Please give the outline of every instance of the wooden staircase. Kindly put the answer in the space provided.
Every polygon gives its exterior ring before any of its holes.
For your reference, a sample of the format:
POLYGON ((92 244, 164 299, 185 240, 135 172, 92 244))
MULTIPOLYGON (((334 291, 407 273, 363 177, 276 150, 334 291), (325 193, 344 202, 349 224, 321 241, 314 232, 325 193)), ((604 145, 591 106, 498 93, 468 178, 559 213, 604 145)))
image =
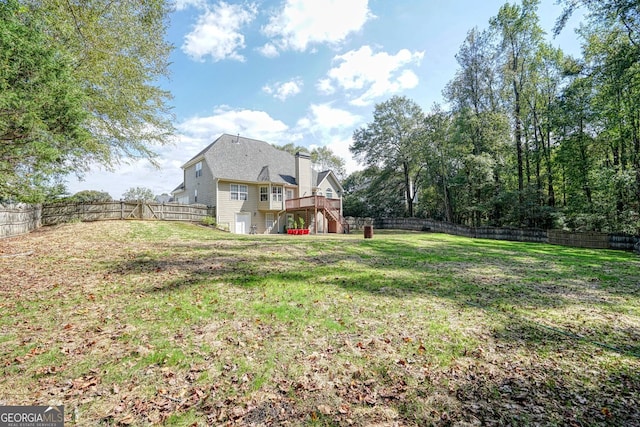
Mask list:
POLYGON ((324 209, 328 217, 337 222, 341 225, 343 233, 350 233, 349 226, 345 218, 341 215, 340 210, 332 206, 328 205, 324 209))

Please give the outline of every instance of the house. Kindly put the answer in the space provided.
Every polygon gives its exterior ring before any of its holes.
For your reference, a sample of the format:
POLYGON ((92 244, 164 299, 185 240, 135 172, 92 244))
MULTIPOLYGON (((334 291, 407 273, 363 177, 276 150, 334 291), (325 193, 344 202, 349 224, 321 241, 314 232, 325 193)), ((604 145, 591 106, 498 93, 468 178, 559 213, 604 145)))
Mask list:
POLYGON ((214 208, 216 221, 219 226, 226 227, 233 233, 245 234, 254 232, 268 234, 283 233, 290 224, 299 224, 301 217, 311 233, 340 233, 348 231, 348 226, 342 215, 342 204, 343 188, 333 171, 318 172, 313 170, 309 154, 299 152, 294 156, 263 141, 227 134, 223 134, 182 166, 184 180, 172 193, 176 202, 189 204, 198 203, 214 208))

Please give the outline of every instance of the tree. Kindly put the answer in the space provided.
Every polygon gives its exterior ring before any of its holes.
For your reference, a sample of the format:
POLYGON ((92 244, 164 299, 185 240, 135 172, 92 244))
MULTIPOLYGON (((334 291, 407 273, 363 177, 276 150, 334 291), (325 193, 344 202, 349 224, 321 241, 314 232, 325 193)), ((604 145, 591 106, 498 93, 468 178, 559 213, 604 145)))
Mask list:
POLYGON ((561 50, 544 43, 538 50, 533 67, 531 87, 532 92, 528 98, 530 116, 529 120, 531 128, 530 134, 534 144, 533 150, 535 166, 536 189, 541 195, 543 191, 543 173, 546 180, 546 199, 540 202, 551 207, 555 207, 555 195, 553 162, 552 155, 553 133, 558 123, 557 111, 558 107, 558 99, 564 79, 563 74, 567 63, 561 50))
POLYGON ((0 73, 2 122, 0 131, 3 142, 1 182, 8 182, 0 190, 5 194, 10 190, 24 199, 27 193, 66 173, 73 172, 81 175, 94 161, 112 168, 122 157, 153 158, 152 145, 166 143, 173 130, 167 104, 170 94, 158 86, 159 81, 168 74, 168 57, 171 47, 164 39, 170 5, 166 0, 132 1, 90 0, 79 2, 60 0, 9 0, 0 3, 2 10, 2 69, 0 73), (17 181, 21 182, 19 191, 15 191, 17 181), (37 78, 20 78, 29 75, 37 78))
POLYGON ((108 192, 99 191, 95 190, 84 190, 74 194, 74 195, 68 198, 68 200, 77 203, 105 202, 109 202, 113 200, 111 196, 108 192))
POLYGON ((591 13, 592 19, 598 22, 606 23, 609 26, 613 25, 617 26, 623 30, 630 43, 635 46, 636 50, 640 50, 640 5, 637 0, 559 0, 559 3, 564 4, 565 8, 556 23, 554 30, 555 35, 560 33, 566 24, 568 20, 578 7, 583 6, 587 8, 591 13))
POLYGON ((169 55, 173 47, 164 39, 171 5, 167 0, 132 1, 88 0, 80 2, 71 2, 67 0, 26 0, 46 21, 52 38, 60 41, 64 48, 73 55, 76 75, 83 83, 88 100, 87 107, 91 115, 91 129, 95 145, 94 160, 111 165, 123 157, 142 157, 153 158, 152 144, 165 144, 173 131, 168 103, 171 94, 158 86, 159 80, 168 76, 169 55))
POLYGON ((402 191, 404 184, 400 175, 391 170, 383 170, 376 166, 371 166, 361 171, 357 171, 348 176, 344 182, 345 195, 343 201, 343 211, 345 216, 364 217, 394 217, 401 216, 406 213, 402 191))
POLYGON ((505 87, 511 92, 508 99, 511 106, 514 130, 513 134, 516 151, 518 186, 521 203, 524 187, 524 159, 523 152, 524 132, 523 123, 524 115, 523 92, 528 81, 529 66, 535 54, 535 50, 542 39, 542 31, 538 24, 538 18, 536 12, 539 0, 523 0, 522 6, 514 5, 507 3, 500 8, 498 15, 490 20, 491 28, 499 33, 501 38, 500 46, 504 54, 504 75, 503 79, 505 87))
MULTIPOLYGON (((350 148, 351 152, 358 157, 359 162, 370 167, 377 167, 390 178, 396 176, 400 178, 402 183, 401 192, 406 205, 406 213, 409 217, 414 215, 414 197, 421 171, 420 152, 424 115, 421 108, 413 101, 403 96, 395 96, 387 101, 376 105, 374 111, 374 120, 365 127, 356 130, 353 135, 353 143, 350 148)), ((395 179, 389 181, 391 186, 395 179)))
POLYGON ((318 171, 332 170, 340 180, 344 179, 346 175, 345 164, 344 159, 337 155, 328 147, 319 147, 313 149, 310 154, 313 167, 318 171))
POLYGON ((122 196, 123 200, 128 201, 138 201, 153 202, 155 198, 152 190, 148 188, 142 187, 130 187, 122 196))
POLYGON ((479 226, 485 221, 489 221, 494 225, 500 222, 501 214, 495 202, 502 178, 505 153, 505 141, 509 140, 508 116, 500 100, 500 76, 499 55, 495 45, 495 33, 473 29, 468 34, 456 57, 460 67, 452 81, 448 83, 444 93, 445 97, 452 106, 452 119, 451 142, 460 148, 455 152, 464 153, 459 160, 463 165, 457 178, 458 186, 458 204, 465 207, 464 221, 469 221, 472 225, 479 226))
POLYGON ((41 201, 47 192, 45 188, 51 179, 65 174, 84 163, 84 158, 94 150, 88 127, 88 115, 84 108, 87 99, 75 74, 71 56, 48 38, 46 32, 46 23, 37 16, 31 14, 15 0, 0 2, 0 102, 0 197, 35 202, 41 201))
MULTIPOLYGON (((313 168, 319 172, 329 170, 333 171, 340 180, 344 179, 346 177, 345 162, 341 157, 337 155, 328 147, 318 147, 311 150, 310 155, 313 168)), ((276 148, 294 155, 299 152, 308 152, 307 148, 290 143, 283 145, 271 144, 276 148)))
POLYGON ((272 144, 272 146, 278 149, 289 153, 290 154, 295 156, 297 152, 307 152, 308 150, 307 148, 300 146, 298 146, 293 143, 288 143, 284 145, 282 145, 272 144))
POLYGON ((581 100, 580 109, 563 111, 565 117, 575 116, 576 111, 590 112, 568 128, 575 129, 578 124, 583 133, 575 132, 562 139, 562 151, 567 162, 562 165, 568 176, 569 185, 579 181, 583 185, 573 194, 568 190, 566 211, 569 222, 586 229, 603 229, 636 233, 640 228, 640 144, 640 47, 640 4, 635 0, 564 0, 565 11, 558 21, 555 32, 560 32, 569 16, 579 7, 587 8, 587 24, 581 27, 580 33, 584 40, 583 56, 577 68, 576 77, 563 96, 566 101, 581 100), (570 155, 581 151, 587 153, 588 158, 570 155))

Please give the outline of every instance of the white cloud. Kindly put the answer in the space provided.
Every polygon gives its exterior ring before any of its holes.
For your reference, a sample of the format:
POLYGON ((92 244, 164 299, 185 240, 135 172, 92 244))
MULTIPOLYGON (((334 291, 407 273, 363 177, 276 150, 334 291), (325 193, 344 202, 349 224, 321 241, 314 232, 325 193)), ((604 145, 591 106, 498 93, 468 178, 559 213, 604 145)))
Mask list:
POLYGON ((334 63, 339 64, 327 73, 328 82, 318 81, 318 87, 330 87, 332 83, 348 91, 357 91, 364 92, 350 102, 354 105, 363 106, 371 104, 376 98, 416 87, 419 81, 417 75, 412 71, 404 68, 412 64, 419 65, 425 53, 420 51, 413 53, 406 49, 402 49, 394 55, 383 52, 374 53, 370 46, 363 46, 357 50, 352 50, 342 55, 338 55, 333 58, 334 63))
POLYGON ((338 136, 332 137, 330 141, 326 145, 332 152, 340 157, 345 160, 345 170, 348 175, 354 172, 363 168, 353 157, 352 153, 350 152, 349 148, 352 143, 352 139, 350 135, 346 136, 338 136))
POLYGON ((204 0, 176 0, 175 3, 175 7, 177 11, 179 11, 184 10, 190 7, 200 8, 204 8, 206 5, 206 1, 204 0))
POLYGON ((72 194, 85 190, 93 190, 106 191, 116 200, 120 199, 125 192, 132 187, 140 186, 151 189, 154 194, 170 193, 183 179, 183 173, 180 167, 188 160, 208 145, 211 141, 211 136, 204 137, 200 136, 196 137, 184 134, 176 134, 170 144, 160 147, 153 147, 159 156, 155 159, 159 167, 154 167, 148 159, 128 159, 119 164, 114 166, 113 170, 107 170, 103 166, 95 164, 90 167, 90 172, 81 180, 74 176, 67 176, 67 189, 72 194))
POLYGON ((257 51, 264 56, 268 58, 274 58, 280 55, 276 47, 271 43, 266 43, 266 44, 259 48, 257 48, 257 51))
POLYGON ((312 104, 309 109, 309 114, 297 122, 298 127, 305 129, 313 133, 329 134, 335 131, 343 131, 347 129, 351 132, 356 125, 362 121, 362 117, 354 114, 346 110, 334 108, 328 103, 323 104, 312 104))
POLYGON ((214 111, 212 115, 204 117, 194 117, 189 119, 178 125, 178 129, 185 134, 198 138, 207 138, 211 141, 222 133, 238 134, 249 137, 276 143, 285 139, 288 141, 295 137, 288 132, 289 129, 287 125, 281 121, 273 118, 267 113, 262 111, 243 109, 235 109, 225 106, 219 106, 214 111))
POLYGON ((305 141, 313 141, 310 147, 312 149, 319 146, 325 146, 331 149, 333 153, 339 156, 345 160, 345 167, 348 174, 358 169, 358 164, 353 158, 349 148, 351 141, 351 137, 353 130, 363 122, 363 117, 352 113, 346 110, 332 107, 328 102, 324 104, 312 104, 306 116, 297 121, 296 128, 300 134, 306 135, 305 141))
POLYGON ((274 38, 273 44, 283 50, 305 51, 310 45, 323 43, 334 44, 343 42, 349 34, 359 31, 369 19, 374 18, 368 7, 368 0, 286 0, 280 10, 270 18, 268 24, 262 28, 264 34, 274 38))
POLYGON ((291 96, 296 95, 301 92, 303 84, 303 80, 299 77, 286 82, 279 82, 272 85, 266 85, 263 87, 263 91, 268 94, 272 95, 279 100, 284 101, 291 96))
POLYGON ((180 167, 182 163, 178 162, 172 162, 160 161, 160 167, 156 168, 147 160, 138 159, 116 166, 116 170, 110 172, 99 165, 93 165, 90 171, 82 181, 73 176, 69 176, 66 181, 66 188, 71 195, 83 190, 94 190, 108 192, 113 199, 118 200, 130 188, 139 186, 151 189, 154 194, 170 193, 183 179, 180 167))
POLYGON ((257 13, 257 8, 253 4, 246 7, 240 5, 230 4, 220 1, 211 9, 207 8, 204 13, 199 16, 196 24, 190 33, 186 35, 182 48, 183 52, 194 60, 203 61, 208 55, 215 62, 225 59, 244 61, 244 57, 237 51, 246 47, 244 36, 240 31, 243 26, 253 21, 257 13))
POLYGON ((332 79, 326 78, 322 79, 320 79, 316 85, 317 90, 322 94, 326 95, 330 95, 334 93, 335 93, 335 87, 332 85, 331 80, 332 79))

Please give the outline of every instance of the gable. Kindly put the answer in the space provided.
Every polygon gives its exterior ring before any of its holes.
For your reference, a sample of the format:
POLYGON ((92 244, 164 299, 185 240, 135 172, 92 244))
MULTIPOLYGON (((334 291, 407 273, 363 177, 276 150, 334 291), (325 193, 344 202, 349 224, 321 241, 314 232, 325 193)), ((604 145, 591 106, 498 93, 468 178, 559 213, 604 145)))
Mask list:
POLYGON ((317 183, 317 187, 324 191, 328 185, 341 194, 345 191, 344 190, 341 184, 335 175, 332 171, 324 171, 319 173, 318 174, 317 183))

